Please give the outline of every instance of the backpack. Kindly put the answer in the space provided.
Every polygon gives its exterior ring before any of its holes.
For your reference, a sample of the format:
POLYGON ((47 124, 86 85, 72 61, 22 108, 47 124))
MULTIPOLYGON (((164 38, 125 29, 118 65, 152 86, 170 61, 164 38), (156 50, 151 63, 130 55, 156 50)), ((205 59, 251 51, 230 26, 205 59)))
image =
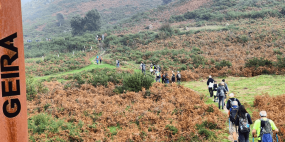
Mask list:
POLYGON ((239 121, 239 126, 241 134, 242 133, 249 133, 250 131, 250 127, 249 126, 247 117, 248 113, 245 114, 245 119, 241 117, 238 117, 239 121))
POLYGON ((160 78, 160 73, 158 71, 156 74, 157 78, 160 78))
POLYGON ((142 69, 145 70, 145 64, 142 64, 142 69))
POLYGON ((178 77, 180 80, 181 78, 181 74, 179 72, 178 77))
MULTIPOLYGON (((234 106, 231 104, 234 102, 230 99, 229 98, 230 103, 230 107, 234 106)), ((236 98, 234 98, 234 101, 236 101, 236 98)))
POLYGON ((230 120, 231 122, 235 122, 235 117, 238 110, 238 106, 237 108, 231 107, 230 116, 230 120))
POLYGON ((271 120, 269 119, 266 120, 260 119, 261 121, 261 128, 260 133, 261 141, 264 142, 273 142, 273 134, 271 125, 269 121, 271 120))

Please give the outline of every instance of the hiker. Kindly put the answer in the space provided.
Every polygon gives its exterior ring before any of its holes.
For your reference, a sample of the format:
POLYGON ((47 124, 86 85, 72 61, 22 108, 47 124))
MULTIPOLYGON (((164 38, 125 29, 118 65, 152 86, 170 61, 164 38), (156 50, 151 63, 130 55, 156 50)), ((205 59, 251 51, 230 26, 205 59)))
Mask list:
POLYGON ((256 135, 257 133, 258 141, 258 142, 262 142, 264 141, 269 142, 273 142, 273 134, 272 130, 273 130, 277 133, 279 131, 276 126, 274 122, 271 120, 267 118, 267 114, 266 111, 261 111, 260 114, 261 119, 256 120, 254 124, 252 133, 253 137, 256 137, 255 133, 256 135))
POLYGON ((218 85, 216 81, 214 81, 213 90, 214 102, 218 101, 217 93, 218 85))
POLYGON ((172 80, 171 78, 173 84, 174 82, 175 84, 175 74, 172 70, 172 80))
POLYGON ((222 105, 222 109, 224 109, 224 100, 226 89, 225 90, 224 85, 222 81, 220 84, 219 82, 219 86, 217 90, 217 95, 219 98, 219 110, 221 107, 220 106, 222 105))
POLYGON ((158 69, 156 72, 156 82, 159 82, 160 84, 160 80, 161 76, 160 78, 160 73, 158 69))
POLYGON ((211 98, 213 95, 213 90, 214 78, 213 80, 211 75, 210 75, 208 80, 207 83, 208 88, 210 95, 211 98))
POLYGON ((162 83, 166 83, 165 80, 165 73, 163 73, 162 78, 162 83))
POLYGON ((150 72, 152 75, 153 71, 153 64, 151 62, 150 67, 150 72))
POLYGON ((165 73, 165 83, 168 84, 169 84, 169 78, 167 73, 165 73))
POLYGON ((157 65, 157 68, 160 73, 161 71, 161 67, 160 69, 159 65, 157 65))
POLYGON ((227 91, 225 94, 225 103, 226 101, 227 96, 227 92, 229 92, 229 90, 227 84, 225 83, 225 79, 222 80, 222 81, 224 84, 224 86, 227 91))
POLYGON ((99 58, 100 58, 100 65, 102 61, 102 59, 101 55, 99 58))
POLYGON ((142 71, 142 72, 145 76, 145 65, 142 60, 140 67, 142 71))
POLYGON ((234 94, 232 93, 228 96, 230 97, 227 102, 226 107, 228 110, 232 107, 232 103, 233 101, 237 101, 238 102, 238 106, 242 106, 241 105, 240 101, 236 98, 234 98, 234 94))
POLYGON ((224 86, 227 91, 228 93, 229 91, 227 84, 225 83, 225 79, 223 79, 222 82, 224 82, 225 85, 224 86))
POLYGON ((97 55, 96 60, 97 66, 98 64, 99 57, 97 55))
POLYGON ((155 64, 153 64, 153 69, 156 70, 157 68, 155 64))
POLYGON ((118 67, 118 59, 116 59, 116 67, 118 67))
POLYGON ((179 71, 177 71, 177 77, 176 75, 177 79, 177 81, 180 85, 181 79, 181 75, 179 71))
POLYGON ((251 123, 252 125, 252 120, 249 113, 248 113, 243 105, 241 105, 240 107, 239 105, 238 111, 235 117, 235 126, 239 127, 238 128, 239 142, 249 142, 250 125, 251 123))
POLYGON ((237 136, 236 131, 237 133, 237 128, 235 124, 236 120, 235 121, 236 115, 237 113, 239 108, 238 105, 237 101, 233 101, 232 106, 229 110, 228 112, 229 120, 229 131, 231 135, 232 133, 234 141, 237 142, 237 136))

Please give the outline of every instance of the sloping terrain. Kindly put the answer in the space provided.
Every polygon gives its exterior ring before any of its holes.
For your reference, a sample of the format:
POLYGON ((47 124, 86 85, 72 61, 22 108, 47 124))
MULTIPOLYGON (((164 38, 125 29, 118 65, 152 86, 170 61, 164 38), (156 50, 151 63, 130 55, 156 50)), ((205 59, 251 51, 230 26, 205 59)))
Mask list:
POLYGON ((33 0, 27 3, 22 6, 22 13, 23 17, 24 33, 25 37, 30 38, 34 38, 36 37, 41 38, 49 36, 59 36, 62 32, 66 33, 70 33, 70 26, 69 21, 72 16, 79 15, 83 15, 87 12, 93 9, 97 9, 100 13, 102 17, 102 22, 104 27, 115 23, 120 20, 131 16, 138 12, 142 12, 149 9, 153 8, 161 4, 162 0, 142 0, 140 1, 128 0, 79 0, 81 1, 76 0, 33 0), (59 13, 63 14, 65 19, 65 23, 60 27, 56 24, 57 20, 55 15, 59 13), (36 28, 39 31, 35 31, 36 28))
POLYGON ((203 98, 190 89, 181 86, 171 85, 167 87, 162 84, 154 84, 149 91, 144 90, 137 93, 133 92, 129 92, 117 95, 112 91, 116 86, 109 82, 108 88, 102 87, 95 87, 86 84, 81 86, 81 88, 64 88, 64 85, 56 82, 51 82, 44 84, 49 88, 50 92, 46 94, 38 95, 36 100, 28 102, 30 139, 37 141, 44 137, 43 132, 49 136, 47 140, 80 141, 99 141, 97 140, 110 141, 114 140, 117 141, 167 141, 213 141, 217 139, 218 134, 222 133, 225 126, 225 121, 226 117, 215 106, 207 105, 203 102, 203 98), (39 121, 43 121, 42 125, 36 125, 39 121))

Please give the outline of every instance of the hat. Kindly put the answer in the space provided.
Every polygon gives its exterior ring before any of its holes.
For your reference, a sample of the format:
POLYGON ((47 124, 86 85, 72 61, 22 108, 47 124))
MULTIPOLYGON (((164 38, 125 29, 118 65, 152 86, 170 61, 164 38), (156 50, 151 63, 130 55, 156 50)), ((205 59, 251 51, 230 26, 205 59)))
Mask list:
POLYGON ((178 73, 180 72, 178 71, 177 71, 178 73))
POLYGON ((225 82, 225 79, 222 79, 223 82, 225 82))
POLYGON ((261 111, 260 114, 261 117, 266 117, 267 115, 266 111, 261 111))
POLYGON ((230 98, 233 98, 234 96, 233 92, 232 94, 231 92, 229 95, 230 98))
POLYGON ((211 74, 210 76, 209 74, 209 78, 212 78, 211 74))

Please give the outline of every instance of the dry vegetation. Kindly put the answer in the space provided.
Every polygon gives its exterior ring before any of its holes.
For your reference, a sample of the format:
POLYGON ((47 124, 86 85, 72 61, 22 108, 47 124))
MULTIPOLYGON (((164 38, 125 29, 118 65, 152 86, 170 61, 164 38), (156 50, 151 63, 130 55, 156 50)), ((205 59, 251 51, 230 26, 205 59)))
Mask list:
MULTIPOLYGON (((283 74, 285 70, 283 69, 272 66, 262 67, 254 68, 256 67, 245 67, 245 64, 249 59, 262 57, 271 61, 277 61, 277 55, 284 57, 285 40, 282 36, 284 27, 285 26, 281 24, 284 19, 270 18, 266 20, 261 19, 253 20, 252 22, 244 21, 230 21, 231 24, 239 26, 241 30, 217 31, 200 31, 195 34, 173 36, 164 40, 157 40, 146 45, 137 44, 139 51, 144 53, 148 51, 157 51, 165 48, 179 50, 191 51, 195 47, 204 52, 199 54, 206 58, 205 66, 201 66, 193 71, 198 76, 203 77, 207 74, 212 74, 215 76, 247 76, 247 77, 259 75, 265 70, 269 73, 283 74), (224 60, 231 62, 232 66, 221 69, 215 68, 215 62, 219 62, 224 60), (239 24, 238 22, 244 22, 239 24)), ((173 61, 173 59, 185 62, 182 64, 193 64, 193 58, 190 58, 186 55, 176 55, 174 58, 168 55, 163 56, 159 59, 160 61, 167 60, 173 61)), ((174 67, 169 67, 172 69, 178 69, 174 67)))
MULTIPOLYGON (((56 126, 52 125, 43 130, 49 140, 78 141, 96 141, 98 140, 109 141, 113 140, 118 141, 166 141, 177 140, 188 141, 192 140, 205 141, 211 141, 216 140, 217 136, 222 133, 225 127, 226 116, 219 111, 217 107, 210 105, 206 105, 203 100, 203 96, 200 96, 190 89, 182 86, 170 85, 166 87, 164 84, 154 84, 148 91, 144 90, 137 93, 133 92, 129 92, 117 95, 112 91, 115 87, 111 82, 107 88, 101 86, 96 88, 91 85, 87 84, 82 85, 81 88, 64 89, 64 85, 57 82, 44 83, 50 89, 49 93, 40 95, 33 101, 28 102, 29 124, 36 120, 33 119, 40 114, 46 113, 51 114, 54 118, 58 118, 58 121, 62 119, 65 121, 58 125, 55 132, 47 128, 56 126), (72 129, 78 126, 78 132, 72 129)), ((36 132, 37 128, 29 127, 30 139, 39 140, 46 136, 36 132)))

